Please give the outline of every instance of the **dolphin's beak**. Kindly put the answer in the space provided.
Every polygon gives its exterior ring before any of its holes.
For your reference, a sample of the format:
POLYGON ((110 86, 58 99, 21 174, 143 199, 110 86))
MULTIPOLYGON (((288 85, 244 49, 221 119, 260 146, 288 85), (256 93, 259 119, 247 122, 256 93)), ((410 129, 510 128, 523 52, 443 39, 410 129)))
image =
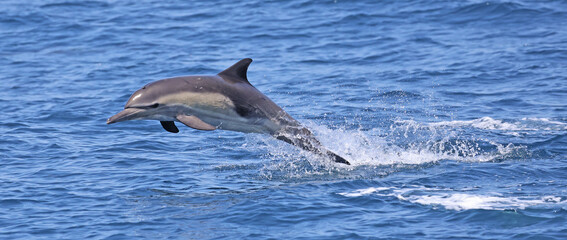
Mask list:
POLYGON ((137 114, 144 111, 144 109, 136 108, 127 108, 118 113, 108 119, 107 120, 107 124, 110 124, 124 121, 131 120, 137 117, 137 114))

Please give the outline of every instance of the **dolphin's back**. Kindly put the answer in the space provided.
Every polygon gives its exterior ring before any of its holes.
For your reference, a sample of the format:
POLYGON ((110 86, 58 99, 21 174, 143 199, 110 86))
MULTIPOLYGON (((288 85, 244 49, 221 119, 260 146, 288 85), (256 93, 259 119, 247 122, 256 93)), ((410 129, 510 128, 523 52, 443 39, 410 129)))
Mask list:
POLYGON ((245 119, 250 119, 251 123, 259 123, 263 120, 268 120, 273 123, 264 129, 266 133, 273 134, 281 129, 281 127, 290 126, 300 126, 300 123, 297 121, 265 95, 259 91, 248 82, 230 80, 228 76, 208 75, 204 76, 189 76, 169 78, 160 80, 146 86, 153 91, 147 92, 144 97, 155 98, 167 92, 174 95, 179 94, 195 93, 204 96, 208 94, 216 94, 230 99, 231 106, 238 116, 245 119), (174 89, 173 93, 171 89, 174 89))

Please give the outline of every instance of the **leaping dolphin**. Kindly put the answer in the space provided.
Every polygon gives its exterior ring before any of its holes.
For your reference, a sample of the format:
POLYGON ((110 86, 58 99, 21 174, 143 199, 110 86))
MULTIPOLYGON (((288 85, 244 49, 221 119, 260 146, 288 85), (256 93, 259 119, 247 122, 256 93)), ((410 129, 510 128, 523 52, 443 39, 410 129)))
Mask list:
POLYGON ((223 71, 214 76, 190 76, 169 78, 160 80, 150 83, 133 93, 127 102, 123 110, 107 120, 107 124, 139 119, 159 120, 164 129, 173 133, 180 132, 173 122, 180 122, 189 127, 200 130, 212 130, 219 129, 250 133, 267 133, 278 139, 319 155, 327 157, 336 162, 351 165, 348 161, 325 148, 314 136, 311 132, 276 104, 250 84, 247 78, 247 70, 253 59, 245 58, 223 71))

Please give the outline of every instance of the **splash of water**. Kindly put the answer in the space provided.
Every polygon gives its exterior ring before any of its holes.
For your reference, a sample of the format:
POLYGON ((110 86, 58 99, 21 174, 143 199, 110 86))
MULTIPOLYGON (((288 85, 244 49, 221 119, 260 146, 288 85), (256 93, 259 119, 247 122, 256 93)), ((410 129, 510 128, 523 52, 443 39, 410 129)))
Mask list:
POLYGON ((495 140, 476 136, 471 132, 455 127, 448 128, 443 125, 435 124, 423 124, 412 121, 396 121, 387 129, 373 129, 366 131, 358 129, 354 130, 334 129, 319 125, 310 125, 325 145, 350 159, 354 166, 367 165, 380 166, 398 164, 421 164, 437 162, 443 160, 449 160, 471 162, 483 162, 525 157, 530 154, 525 146, 512 143, 500 143, 495 140))
POLYGON ((277 175, 285 179, 310 178, 319 178, 325 176, 333 176, 333 178, 372 177, 387 175, 400 169, 411 168, 444 161, 477 162, 503 161, 517 159, 524 159, 532 155, 527 146, 511 142, 506 142, 509 138, 495 138, 476 129, 480 128, 489 131, 495 131, 544 130, 550 128, 554 129, 564 127, 561 122, 556 123, 539 119, 532 119, 521 122, 506 122, 486 117, 469 121, 460 121, 429 123, 421 123, 414 121, 394 121, 388 128, 375 128, 367 130, 360 129, 332 128, 308 121, 307 125, 327 148, 346 158, 353 165, 347 166, 333 163, 328 160, 271 138, 259 135, 248 135, 247 147, 252 147, 266 153, 265 158, 269 159, 262 170, 266 178, 272 178, 277 175))

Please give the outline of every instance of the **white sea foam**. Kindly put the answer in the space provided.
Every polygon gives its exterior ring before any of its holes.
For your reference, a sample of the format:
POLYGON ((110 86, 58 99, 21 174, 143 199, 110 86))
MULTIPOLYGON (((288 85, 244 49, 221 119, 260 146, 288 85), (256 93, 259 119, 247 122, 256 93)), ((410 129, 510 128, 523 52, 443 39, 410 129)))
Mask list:
POLYGON ((567 123, 551 120, 547 118, 522 118, 521 120, 527 124, 531 124, 536 126, 539 127, 539 130, 548 131, 562 131, 567 130, 567 123))
POLYGON ((524 209, 528 207, 536 207, 542 205, 547 205, 551 204, 558 205, 563 205, 567 204, 567 200, 562 200, 562 197, 552 196, 526 197, 504 196, 500 194, 479 194, 471 193, 467 190, 463 190, 441 189, 414 186, 400 189, 392 187, 373 187, 337 194, 347 197, 358 197, 370 195, 374 195, 384 197, 394 197, 400 200, 423 205, 427 205, 435 207, 442 207, 446 209, 459 211, 475 209, 492 210, 524 209))
MULTIPOLYGON (((256 138, 248 143, 259 142, 258 147, 265 148, 264 152, 270 152, 269 157, 275 159, 286 159, 286 161, 277 161, 278 166, 271 166, 276 169, 287 168, 293 168, 299 175, 303 174, 296 171, 302 166, 296 166, 294 161, 290 163, 289 159, 306 159, 313 165, 325 165, 333 168, 340 167, 350 168, 358 166, 378 166, 404 164, 409 165, 432 163, 444 160, 471 162, 479 162, 498 161, 508 159, 520 159, 530 156, 530 152, 525 145, 508 142, 499 142, 503 138, 495 138, 492 134, 485 135, 487 131, 496 131, 500 134, 510 134, 514 135, 526 133, 534 134, 543 131, 567 131, 567 124, 545 118, 526 118, 515 121, 509 121, 499 120, 487 117, 477 119, 465 121, 458 120, 429 123, 421 123, 411 120, 403 120, 395 121, 389 128, 377 128, 366 130, 355 129, 349 130, 342 128, 334 129, 311 122, 307 122, 308 127, 313 130, 317 137, 327 148, 344 157, 351 162, 352 166, 338 166, 311 154, 270 138, 256 138), (486 130, 486 131, 470 131, 470 128, 486 130)), ((311 174, 322 174, 321 172, 315 171, 311 174)))
POLYGON ((316 133, 324 145, 333 150, 338 154, 347 158, 354 166, 363 165, 421 164, 436 162, 442 160, 450 160, 472 162, 484 162, 491 161, 528 154, 525 147, 509 143, 503 144, 492 141, 488 141, 483 144, 490 146, 490 150, 485 146, 481 147, 478 142, 473 139, 460 139, 457 133, 433 127, 424 131, 411 125, 402 125, 390 129, 386 132, 376 129, 367 131, 355 130, 332 129, 322 126, 310 126, 316 133))
POLYGON ((393 189, 389 187, 380 187, 376 188, 372 187, 371 188, 361 189, 352 192, 346 193, 338 193, 341 195, 348 197, 358 197, 372 194, 373 193, 388 190, 393 189))
POLYGON ((468 126, 480 129, 493 130, 517 131, 522 130, 537 130, 532 128, 528 128, 522 124, 509 122, 505 122, 501 120, 494 119, 490 117, 483 117, 477 119, 466 121, 461 121, 457 120, 453 121, 446 121, 431 123, 430 124, 434 126, 440 126, 459 127, 468 126))
POLYGON ((560 197, 549 196, 530 198, 508 197, 481 195, 458 193, 450 194, 446 194, 419 196, 415 196, 408 198, 408 201, 424 205, 441 206, 447 209, 454 210, 467 210, 474 209, 495 210, 518 209, 524 209, 528 207, 547 204, 560 203, 564 203, 560 197))
POLYGON ((505 121, 485 116, 481 118, 470 120, 459 120, 435 122, 420 124, 412 120, 401 120, 396 122, 400 123, 409 124, 416 126, 427 127, 438 127, 459 128, 468 127, 486 130, 495 130, 512 135, 518 135, 521 133, 526 133, 542 131, 562 131, 567 130, 567 123, 551 120, 547 118, 523 118, 518 121, 505 121))

